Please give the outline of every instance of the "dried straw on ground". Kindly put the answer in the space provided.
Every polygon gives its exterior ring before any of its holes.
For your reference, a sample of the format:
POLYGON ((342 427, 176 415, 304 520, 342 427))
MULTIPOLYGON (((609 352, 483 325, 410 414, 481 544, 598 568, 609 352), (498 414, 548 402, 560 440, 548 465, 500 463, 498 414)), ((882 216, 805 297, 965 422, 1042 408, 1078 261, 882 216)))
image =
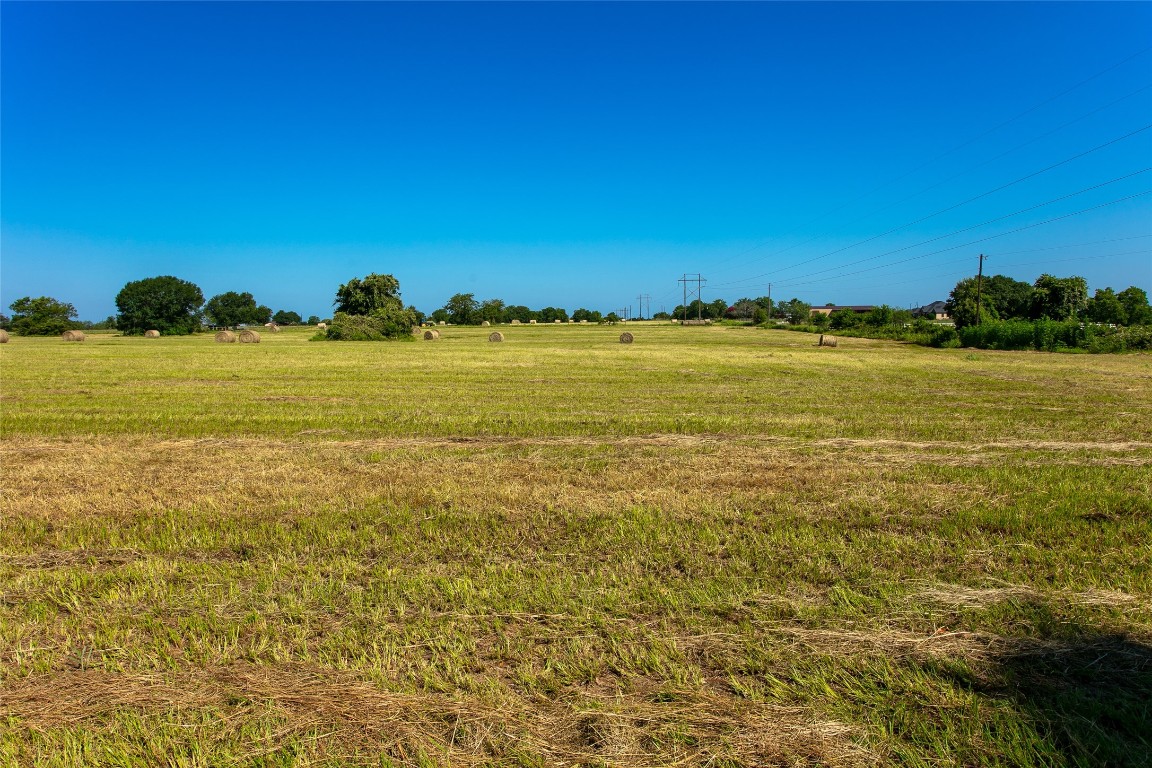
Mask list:
POLYGON ((620 343, 625 344, 630 344, 634 342, 634 337, 632 333, 628 332, 623 332, 619 338, 620 343))
POLYGON ((818 342, 818 346, 825 347, 837 347, 837 338, 831 335, 821 334, 818 342))
POLYGON ((9 343, 9 334, 4 330, 0 328, 0 343, 9 343))
POLYGON ((240 343, 260 343, 260 336, 257 332, 247 329, 238 334, 240 343))
POLYGON ((317 324, 317 328, 322 330, 327 328, 327 324, 322 322, 317 324))
POLYGON ((481 326, 484 327, 490 327, 491 323, 489 321, 485 320, 486 321, 482 321, 481 326))
POLYGON ((74 330, 68 330, 63 333, 61 338, 65 341, 76 342, 83 342, 85 339, 85 335, 82 331, 74 330))
POLYGON ((159 331, 155 329, 150 329, 145 332, 144 335, 147 338, 157 338, 161 335, 159 331))
POLYGON ((236 341, 236 335, 232 332, 228 330, 221 330, 215 334, 214 340, 219 343, 232 343, 236 341))
POLYGON ((490 342, 504 342, 504 335, 500 332, 497 331, 490 334, 489 339, 490 342))
POLYGON ((436 340, 440 338, 440 331, 433 329, 424 331, 423 338, 426 340, 436 340))

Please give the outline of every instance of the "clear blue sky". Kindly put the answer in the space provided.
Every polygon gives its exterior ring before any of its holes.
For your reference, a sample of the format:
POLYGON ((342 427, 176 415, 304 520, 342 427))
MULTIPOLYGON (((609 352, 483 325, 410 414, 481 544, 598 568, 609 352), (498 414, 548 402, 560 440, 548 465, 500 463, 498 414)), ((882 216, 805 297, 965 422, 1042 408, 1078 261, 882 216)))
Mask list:
POLYGON ((75 304, 84 320, 112 315, 115 295, 127 281, 168 273, 197 283, 206 295, 245 290, 270 307, 327 316, 338 284, 370 272, 394 273, 406 301, 429 313, 458 291, 517 304, 617 310, 648 293, 653 311, 680 303, 682 273, 703 273, 705 300, 762 296, 826 303, 922 304, 941 298, 988 253, 987 271, 1032 281, 1042 272, 1084 275, 1092 289, 1152 283, 1152 3, 371 3, 1 3, 0 8, 0 303, 42 294, 75 304))

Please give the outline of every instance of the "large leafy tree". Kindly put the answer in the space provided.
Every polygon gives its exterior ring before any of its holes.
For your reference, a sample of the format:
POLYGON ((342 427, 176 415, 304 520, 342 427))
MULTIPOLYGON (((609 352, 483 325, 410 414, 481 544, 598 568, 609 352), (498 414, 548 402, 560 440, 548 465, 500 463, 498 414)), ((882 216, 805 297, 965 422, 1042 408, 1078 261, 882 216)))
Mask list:
POLYGON ((788 322, 795 325, 808 323, 811 315, 811 305, 796 298, 787 301, 778 303, 773 314, 776 318, 783 318, 788 320, 788 322))
POLYGON ((1144 290, 1133 285, 1117 294, 1117 298, 1124 308, 1126 324, 1131 325, 1152 325, 1152 311, 1147 294, 1144 290))
POLYGON ((16 333, 22 335, 59 335, 73 326, 72 319, 78 315, 73 305, 48 297, 43 296, 35 298, 24 297, 17 300, 9 306, 13 313, 7 325, 16 333))
POLYGON ((449 298, 444 307, 448 313, 448 322, 459 325, 479 324, 479 313, 480 306, 473 294, 458 293, 449 298))
POLYGON ((334 304, 336 311, 326 335, 330 340, 358 340, 411 339, 411 328, 417 324, 417 314, 412 308, 405 308, 401 300, 398 280, 390 274, 377 274, 373 273, 363 278, 354 278, 338 288, 334 304))
POLYGON ((257 305, 252 293, 239 293, 231 291, 210 298, 204 308, 204 313, 213 325, 231 327, 244 324, 261 324, 267 322, 271 314, 270 310, 266 307, 257 305))
POLYGON ((1093 322, 1120 325, 1128 325, 1126 309, 1111 286, 1103 289, 1097 289, 1093 297, 1089 300, 1087 308, 1087 315, 1093 322))
POLYGON ((272 315, 272 321, 278 325, 298 325, 302 323, 302 318, 299 312, 280 310, 272 315))
POLYGON ((982 282, 975 276, 959 281, 950 294, 945 306, 957 327, 976 325, 977 295, 979 291, 981 318, 986 320, 1027 318, 1030 314, 1034 285, 1001 275, 983 277, 982 282))
POLYGON ((1087 284, 1084 278, 1076 276, 1065 278, 1058 278, 1044 273, 1035 282, 1031 305, 1031 314, 1034 319, 1066 320, 1077 316, 1082 313, 1087 306, 1088 301, 1087 284))
POLYGON ((368 315, 379 309, 398 306, 402 308, 398 280, 390 274, 378 274, 372 273, 363 278, 354 278, 338 288, 334 303, 335 311, 353 315, 368 315))
POLYGON ((188 334, 200 330, 199 311, 204 299, 200 288, 193 283, 171 276, 159 276, 127 283, 114 300, 118 310, 117 327, 124 335, 141 334, 150 329, 157 329, 163 334, 188 334))
POLYGON ((499 323, 504 321, 505 313, 505 304, 503 300, 494 298, 483 301, 479 306, 478 311, 478 315, 481 321, 487 321, 491 323, 499 323))

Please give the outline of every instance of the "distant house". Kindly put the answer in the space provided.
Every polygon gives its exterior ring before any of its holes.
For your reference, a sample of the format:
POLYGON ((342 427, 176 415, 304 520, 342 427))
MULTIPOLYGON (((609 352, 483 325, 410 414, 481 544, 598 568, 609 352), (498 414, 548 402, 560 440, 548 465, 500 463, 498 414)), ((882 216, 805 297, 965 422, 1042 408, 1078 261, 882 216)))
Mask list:
POLYGON ((946 302, 941 300, 928 304, 912 311, 914 316, 926 318, 932 320, 947 320, 951 319, 946 307, 946 302))
POLYGON ((820 307, 811 307, 811 314, 815 315, 818 314, 829 315, 835 311, 848 310, 856 314, 866 314, 876 307, 873 305, 829 305, 820 307))

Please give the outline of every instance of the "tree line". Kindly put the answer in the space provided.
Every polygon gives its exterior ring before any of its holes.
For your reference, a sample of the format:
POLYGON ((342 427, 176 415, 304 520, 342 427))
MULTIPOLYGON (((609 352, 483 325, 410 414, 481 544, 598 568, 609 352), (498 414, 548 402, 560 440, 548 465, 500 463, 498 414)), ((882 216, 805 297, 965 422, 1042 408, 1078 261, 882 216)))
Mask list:
MULTIPOLYGON (((57 335, 71 329, 115 329, 126 335, 138 335, 154 328, 165 335, 181 335, 197 332, 205 325, 232 328, 243 325, 261 325, 271 322, 280 325, 297 325, 305 322, 299 313, 286 310, 272 311, 269 307, 257 304, 252 293, 229 291, 212 297, 205 302, 201 289, 193 283, 171 276, 157 276, 127 283, 117 295, 115 301, 118 314, 96 323, 76 321, 77 312, 72 304, 49 297, 23 297, 10 304, 11 316, 0 315, 0 326, 21 335, 57 335)), ((318 316, 310 316, 306 322, 313 325, 320 322, 318 316)))

